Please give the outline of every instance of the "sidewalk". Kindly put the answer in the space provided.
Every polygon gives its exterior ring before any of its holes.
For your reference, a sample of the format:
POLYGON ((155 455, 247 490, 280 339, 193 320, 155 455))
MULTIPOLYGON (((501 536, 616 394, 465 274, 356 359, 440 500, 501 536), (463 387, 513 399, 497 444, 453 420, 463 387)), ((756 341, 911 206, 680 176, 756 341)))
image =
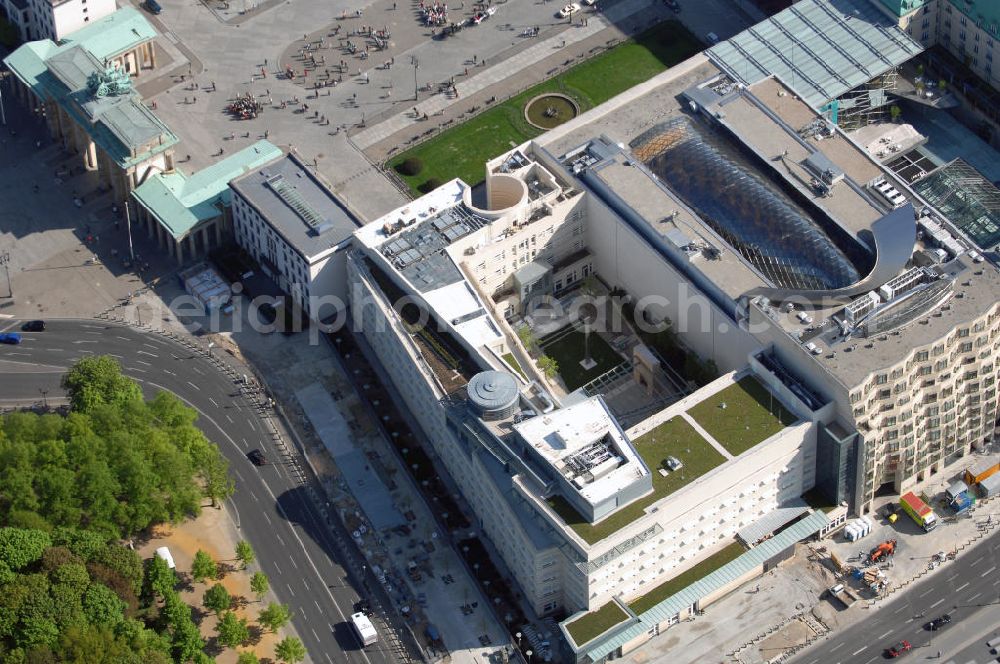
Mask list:
POLYGON ((481 73, 473 74, 475 68, 470 68, 470 77, 456 76, 457 98, 439 92, 415 105, 421 119, 410 109, 352 135, 352 141, 373 160, 382 161, 406 144, 415 142, 430 130, 442 129, 465 118, 472 107, 484 108, 492 96, 502 102, 593 56, 617 42, 640 32, 663 20, 674 17, 662 4, 652 4, 647 0, 624 0, 608 9, 606 15, 587 12, 572 27, 530 46, 516 46, 508 51, 517 51, 510 56, 506 53, 494 58, 499 64, 482 68, 481 73), (429 121, 422 120, 424 113, 429 121), (586 17, 586 25, 580 22, 586 17))

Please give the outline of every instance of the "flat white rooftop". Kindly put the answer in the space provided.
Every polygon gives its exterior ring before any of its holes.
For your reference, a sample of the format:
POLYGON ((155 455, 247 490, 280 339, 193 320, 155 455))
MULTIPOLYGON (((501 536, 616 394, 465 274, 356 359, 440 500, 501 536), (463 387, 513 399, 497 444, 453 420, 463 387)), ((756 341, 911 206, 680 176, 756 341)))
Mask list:
POLYGON ((597 504, 650 473, 601 398, 595 397, 522 422, 514 427, 515 431, 576 488, 580 495, 592 504, 597 504))

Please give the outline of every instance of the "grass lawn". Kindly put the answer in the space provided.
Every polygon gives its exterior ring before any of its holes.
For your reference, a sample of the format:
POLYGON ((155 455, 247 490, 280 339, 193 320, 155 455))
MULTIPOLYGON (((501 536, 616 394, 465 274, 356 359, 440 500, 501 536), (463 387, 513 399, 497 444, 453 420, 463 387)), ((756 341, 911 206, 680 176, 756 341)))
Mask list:
POLYGON ((628 614, 612 600, 596 611, 592 611, 567 624, 567 630, 578 646, 582 645, 592 640, 614 626, 622 622, 628 618, 628 614))
POLYGON ((796 421, 796 417, 786 409, 753 377, 747 376, 692 408, 687 412, 732 455, 737 456, 796 421), (719 408, 723 401, 726 405, 725 409, 719 408))
POLYGON ((513 370, 526 380, 528 380, 521 366, 512 353, 507 353, 503 355, 502 354, 502 358, 507 365, 513 370))
POLYGON ((598 333, 590 333, 589 338, 590 357, 597 363, 592 369, 586 370, 579 363, 584 357, 584 332, 577 330, 568 331, 564 328, 540 340, 539 344, 544 354, 554 359, 558 365, 558 373, 565 383, 568 393, 575 390, 625 361, 598 333), (546 341, 554 335, 565 335, 557 340, 546 341))
POLYGON ((686 421, 679 417, 675 417, 633 441, 634 446, 652 472, 653 492, 621 509, 596 524, 587 523, 565 499, 557 495, 549 499, 549 504, 574 531, 587 542, 593 544, 608 536, 643 516, 645 509, 655 502, 676 491, 724 462, 725 458, 713 447, 686 421), (680 470, 668 473, 666 477, 661 476, 657 469, 663 467, 665 458, 669 455, 677 457, 684 465, 680 470))
POLYGON ((648 593, 629 603, 630 608, 639 615, 718 569, 740 556, 745 550, 741 544, 735 542, 695 565, 677 576, 658 586, 648 593))
POLYGON ((458 176, 471 186, 484 179, 484 166, 486 161, 509 150, 512 142, 517 145, 544 132, 526 123, 523 114, 524 105, 532 98, 544 92, 561 92, 574 98, 584 112, 700 51, 703 45, 677 21, 666 21, 608 51, 598 55, 442 133, 436 137, 398 155, 388 163, 393 168, 408 157, 416 157, 423 161, 424 169, 415 176, 401 176, 415 194, 420 195, 420 186, 433 177, 445 182, 458 176))

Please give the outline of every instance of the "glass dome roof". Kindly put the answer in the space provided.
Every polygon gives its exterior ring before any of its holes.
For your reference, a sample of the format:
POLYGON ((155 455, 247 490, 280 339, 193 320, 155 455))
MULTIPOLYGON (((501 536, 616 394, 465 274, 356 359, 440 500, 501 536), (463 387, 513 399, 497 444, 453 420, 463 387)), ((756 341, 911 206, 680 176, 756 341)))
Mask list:
POLYGON ((678 117, 651 129, 634 140, 630 146, 653 172, 714 230, 777 287, 806 290, 820 290, 842 288, 860 280, 859 272, 845 254, 803 208, 762 176, 742 157, 709 132, 703 130, 687 117, 678 117))

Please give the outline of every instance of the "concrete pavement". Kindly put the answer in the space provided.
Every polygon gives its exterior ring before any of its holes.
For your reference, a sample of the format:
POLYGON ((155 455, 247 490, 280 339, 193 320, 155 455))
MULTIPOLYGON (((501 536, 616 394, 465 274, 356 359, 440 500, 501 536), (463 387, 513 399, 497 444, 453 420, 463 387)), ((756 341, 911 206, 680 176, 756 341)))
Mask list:
POLYGON ((942 660, 949 659, 986 635, 995 633, 1000 623, 1000 539, 994 535, 943 567, 941 571, 902 593, 888 604, 848 629, 835 633, 788 661, 798 664, 870 664, 882 658, 885 649, 902 640, 909 641, 920 659, 937 659, 937 651, 942 652, 942 660), (954 621, 940 632, 930 632, 923 627, 928 621, 944 613, 952 615, 954 621))

